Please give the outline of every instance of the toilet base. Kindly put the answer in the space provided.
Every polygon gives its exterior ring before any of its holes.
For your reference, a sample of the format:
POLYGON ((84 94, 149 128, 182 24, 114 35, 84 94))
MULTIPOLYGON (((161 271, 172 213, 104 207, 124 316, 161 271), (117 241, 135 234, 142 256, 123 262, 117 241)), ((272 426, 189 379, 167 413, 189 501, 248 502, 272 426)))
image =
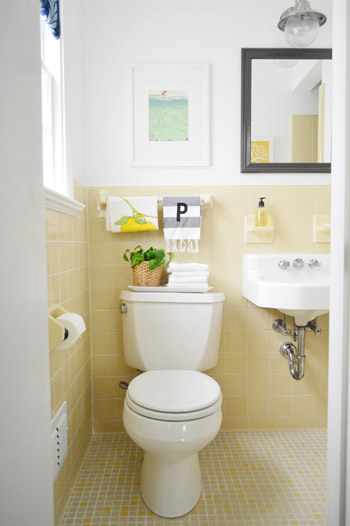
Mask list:
POLYGON ((201 474, 199 464, 198 453, 172 463, 167 463, 160 460, 149 453, 145 451, 141 473, 141 495, 148 508, 156 514, 162 517, 171 518, 175 518, 184 515, 193 509, 197 503, 200 497, 202 487, 201 474))

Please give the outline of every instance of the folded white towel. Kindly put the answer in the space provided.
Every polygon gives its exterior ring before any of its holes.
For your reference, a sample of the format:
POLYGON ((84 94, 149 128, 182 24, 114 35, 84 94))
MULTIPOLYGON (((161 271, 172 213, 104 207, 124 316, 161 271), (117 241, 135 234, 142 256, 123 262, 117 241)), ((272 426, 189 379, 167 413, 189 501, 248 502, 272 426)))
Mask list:
POLYGON ((113 233, 134 232, 153 230, 158 230, 158 209, 156 196, 132 196, 127 198, 120 196, 108 196, 107 200, 106 219, 106 230, 113 233))
POLYGON ((209 278, 209 272, 200 271, 188 272, 177 272, 177 271, 171 273, 171 277, 178 279, 179 278, 205 277, 206 279, 209 278))
POLYGON ((198 284, 207 284, 207 279, 205 276, 191 277, 182 277, 184 278, 173 276, 172 273, 169 277, 169 278, 168 282, 172 284, 174 283, 183 284, 187 283, 198 284))
POLYGON ((168 268, 168 272, 170 273, 175 272, 195 272, 200 271, 209 272, 209 266, 208 264, 196 263, 177 263, 173 261, 169 264, 168 268))
POLYGON ((170 288, 168 289, 188 289, 189 291, 193 291, 197 288, 199 292, 202 292, 204 288, 208 287, 208 284, 194 283, 187 283, 183 284, 177 283, 170 283, 172 284, 167 284, 163 286, 170 288))

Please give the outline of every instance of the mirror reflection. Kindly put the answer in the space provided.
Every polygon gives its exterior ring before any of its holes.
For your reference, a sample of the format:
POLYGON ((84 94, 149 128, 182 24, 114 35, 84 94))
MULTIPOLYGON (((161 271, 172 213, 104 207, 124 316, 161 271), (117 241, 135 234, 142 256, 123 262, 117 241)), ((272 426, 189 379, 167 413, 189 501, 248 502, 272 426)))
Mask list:
POLYGON ((241 172, 246 173, 331 173, 331 133, 332 49, 247 48, 242 48, 241 107, 241 172))
POLYGON ((252 59, 251 106, 251 163, 330 163, 331 157, 331 60, 293 59, 252 59))

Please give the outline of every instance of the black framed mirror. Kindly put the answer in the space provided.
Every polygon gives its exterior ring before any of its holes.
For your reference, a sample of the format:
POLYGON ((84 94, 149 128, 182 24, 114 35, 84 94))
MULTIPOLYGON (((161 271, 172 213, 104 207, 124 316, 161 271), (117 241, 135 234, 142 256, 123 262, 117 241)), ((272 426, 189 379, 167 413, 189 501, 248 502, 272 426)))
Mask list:
POLYGON ((241 173, 331 173, 331 49, 247 48, 242 48, 241 56, 241 173))

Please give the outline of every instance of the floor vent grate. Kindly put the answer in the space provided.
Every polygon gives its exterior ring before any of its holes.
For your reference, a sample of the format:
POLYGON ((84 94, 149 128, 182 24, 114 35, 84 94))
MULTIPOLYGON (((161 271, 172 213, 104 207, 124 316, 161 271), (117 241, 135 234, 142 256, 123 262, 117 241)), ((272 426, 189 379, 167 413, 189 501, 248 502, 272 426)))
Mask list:
POLYGON ((67 456, 68 452, 68 437, 67 414, 67 402, 64 402, 54 418, 51 423, 52 454, 52 459, 53 477, 55 481, 61 468, 63 463, 67 456))

